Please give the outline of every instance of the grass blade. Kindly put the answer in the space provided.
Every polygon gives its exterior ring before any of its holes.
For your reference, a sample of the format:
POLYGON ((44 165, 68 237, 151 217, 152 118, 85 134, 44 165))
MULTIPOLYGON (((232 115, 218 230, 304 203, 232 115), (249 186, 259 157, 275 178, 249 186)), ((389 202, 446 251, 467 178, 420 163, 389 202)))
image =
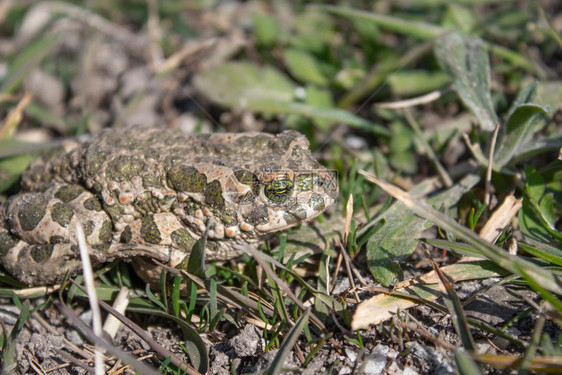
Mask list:
POLYGON ((434 270, 439 280, 440 289, 444 289, 443 297, 444 303, 448 310, 454 327, 462 342, 465 349, 472 351, 476 350, 473 338, 469 329, 467 320, 463 310, 462 305, 454 289, 454 286, 432 259, 430 258, 434 270))
POLYGON ((281 373, 283 364, 288 356, 292 350, 298 338, 305 327, 307 325, 310 314, 310 309, 306 309, 289 332, 282 344, 272 364, 266 373, 272 375, 281 373))
POLYGON ((472 359, 470 355, 463 350, 457 349, 455 352, 455 361, 457 366, 457 370, 460 375, 481 375, 482 373, 477 363, 472 359))
MULTIPOLYGON (((6 341, 4 350, 2 350, 2 360, 3 368, 1 374, 10 374, 16 369, 17 365, 17 360, 15 354, 17 337, 21 331, 25 323, 30 316, 30 300, 26 300, 19 308, 20 310, 20 314, 9 336, 6 341)), ((14 301, 20 302, 19 301, 14 295, 14 301)))
POLYGON ((398 33, 411 36, 423 40, 436 38, 450 30, 439 26, 428 23, 390 16, 354 9, 342 6, 322 5, 317 5, 316 8, 340 16, 351 18, 361 18, 371 20, 379 26, 398 33))

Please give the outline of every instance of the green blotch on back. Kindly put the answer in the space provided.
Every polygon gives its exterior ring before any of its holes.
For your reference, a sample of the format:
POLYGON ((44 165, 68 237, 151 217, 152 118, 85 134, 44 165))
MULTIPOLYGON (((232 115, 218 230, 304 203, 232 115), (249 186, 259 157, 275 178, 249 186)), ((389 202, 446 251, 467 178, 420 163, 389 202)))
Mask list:
POLYGON ((41 160, 46 163, 62 155, 66 154, 66 149, 65 151, 64 147, 60 146, 61 147, 56 147, 48 150, 42 153, 40 157, 41 160))
POLYGON ((171 187, 178 191, 200 193, 204 191, 207 184, 207 180, 206 176, 198 171, 193 167, 181 165, 182 166, 176 166, 169 170, 167 174, 168 181, 171 187))
POLYGON ((270 148, 274 138, 263 134, 252 136, 243 136, 239 137, 236 141, 236 145, 237 145, 239 149, 250 149, 257 150, 270 148))
POLYGON ((111 246, 112 245, 108 243, 105 243, 101 244, 91 245, 92 249, 102 252, 107 252, 111 246))
POLYGON ((147 173, 142 176, 143 183, 143 187, 145 188, 158 187, 160 186, 160 182, 159 177, 151 173, 147 173))
POLYGON ((63 203, 58 202, 54 205, 51 210, 51 216, 52 220, 56 222, 60 225, 65 228, 70 224, 71 219, 74 214, 74 212, 71 207, 63 203))
POLYGON ((153 215, 149 215, 141 218, 141 235, 144 240, 149 243, 154 244, 159 244, 161 241, 161 235, 159 230, 154 220, 153 215))
POLYGON ((119 182, 130 181, 133 177, 138 176, 141 174, 145 167, 145 163, 139 159, 126 155, 119 155, 118 157, 108 163, 106 171, 106 176, 111 180, 119 182))
POLYGON ((174 243, 181 249, 186 250, 191 250, 196 241, 186 229, 181 228, 171 233, 171 238, 174 243))
POLYGON ((84 172, 84 176, 90 178, 97 176, 107 158, 107 154, 103 151, 98 151, 100 152, 90 153, 84 156, 84 158, 81 162, 81 165, 84 172))
POLYGON ((86 236, 90 236, 93 232, 95 228, 95 224, 94 221, 90 220, 83 223, 83 229, 86 236))
POLYGON ((221 209, 225 207, 225 201, 222 195, 222 188, 220 183, 218 180, 214 180, 206 186, 204 193, 205 199, 205 203, 212 207, 221 209))

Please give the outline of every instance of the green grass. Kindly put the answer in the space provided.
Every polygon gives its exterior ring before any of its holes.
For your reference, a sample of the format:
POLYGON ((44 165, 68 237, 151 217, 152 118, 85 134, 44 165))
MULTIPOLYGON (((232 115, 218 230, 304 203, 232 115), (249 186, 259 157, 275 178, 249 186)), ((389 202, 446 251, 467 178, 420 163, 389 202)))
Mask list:
MULTIPOLYGON (((143 287, 125 263, 105 265, 98 272, 98 297, 109 304, 124 285, 130 289, 129 326, 143 336, 142 317, 156 317, 177 327, 187 361, 171 354, 151 340, 149 344, 158 353, 159 373, 178 374, 209 370, 209 356, 202 335, 218 341, 224 327, 241 327, 249 320, 262 331, 264 351, 279 350, 266 373, 281 373, 291 350, 300 366, 308 366, 327 348, 341 355, 346 347, 356 351, 355 372, 366 364, 361 355, 373 349, 372 339, 363 337, 368 327, 400 353, 397 362, 412 354, 408 342, 420 342, 445 349, 459 373, 484 373, 491 367, 525 374, 532 371, 561 372, 560 334, 551 331, 562 323, 562 242, 560 214, 562 209, 562 162, 556 158, 562 144, 559 110, 562 97, 559 57, 562 37, 551 23, 555 15, 533 2, 491 1, 380 1, 367 6, 340 4, 272 4, 254 12, 248 4, 235 4, 245 22, 241 23, 213 1, 176 2, 164 0, 154 9, 142 1, 104 2, 86 9, 79 2, 47 7, 47 21, 34 32, 25 21, 34 8, 27 3, 13 4, 0 25, 1 38, 19 43, 0 52, 7 71, 0 79, 0 196, 2 200, 18 191, 18 177, 40 149, 58 142, 44 139, 39 144, 13 138, 33 128, 63 138, 122 124, 151 102, 151 89, 158 93, 154 113, 160 121, 174 122, 186 110, 196 118, 194 128, 245 130, 238 124, 251 117, 250 127, 263 122, 268 130, 296 129, 307 135, 318 158, 338 175, 340 194, 336 207, 318 219, 316 227, 299 227, 255 249, 245 248, 243 261, 206 265, 204 239, 197 243, 183 270, 166 270, 157 290, 143 287), (468 317, 455 286, 467 280, 485 280, 475 299, 494 288, 524 288, 535 296, 512 320, 496 326, 468 317), (54 108, 39 93, 24 107, 22 98, 33 70, 39 69, 63 85, 65 96, 54 108), (418 304, 450 320, 448 333, 456 333, 456 345, 436 337, 406 309, 418 304), (151 84, 128 95, 121 90, 127 71, 153 68, 149 75, 151 84), (483 354, 475 344, 474 336, 500 337, 511 343, 508 352, 483 354), (519 209, 503 223, 492 211, 509 196, 522 200, 519 209), (405 288, 404 275, 423 274, 433 269, 437 276, 429 283, 405 288), (332 296, 333 279, 347 279, 360 289, 332 296), (508 329, 530 316, 534 327, 517 337, 508 329), (493 243, 478 236, 484 225, 498 222, 493 243), (101 94, 90 83, 103 78, 116 85, 101 94), (81 33, 64 28, 68 20, 80 20, 81 33), (366 276, 377 283, 375 290, 361 285, 366 276), (422 269, 410 263, 430 259, 430 266, 422 269), (125 64, 118 74, 111 72, 111 64, 125 64), (83 48, 72 48, 71 32, 83 48), (104 41, 111 41, 115 49, 103 50, 104 41), (362 308, 367 309, 367 320, 357 317, 362 308), (208 18, 205 24, 195 22, 201 14, 208 18), (157 60, 183 55, 184 59, 157 60), (209 34, 217 37, 209 47, 209 34), (457 263, 471 256, 471 263, 457 263)), ((0 296, 12 298, 21 315, 12 331, 0 330, 0 356, 4 373, 12 370, 16 338, 34 310, 55 307, 70 320, 72 310, 86 303, 85 293, 70 283, 55 292, 42 288, 28 289, 0 271, 0 296), (47 297, 44 304, 37 305, 37 297, 47 297)), ((132 358, 115 347, 111 352, 127 364, 132 358)), ((91 343, 100 343, 86 328, 80 328, 91 343)), ((324 363, 339 370, 342 362, 324 363)))

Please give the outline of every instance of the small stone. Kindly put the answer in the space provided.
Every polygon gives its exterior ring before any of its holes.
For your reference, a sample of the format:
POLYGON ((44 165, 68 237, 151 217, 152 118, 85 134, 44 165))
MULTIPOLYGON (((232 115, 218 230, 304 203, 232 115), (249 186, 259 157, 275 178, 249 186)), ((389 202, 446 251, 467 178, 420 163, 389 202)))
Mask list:
POLYGON ((389 351, 389 347, 385 345, 378 344, 367 358, 366 363, 364 367, 364 374, 375 375, 381 374, 386 366, 387 362, 387 354, 389 351))
POLYGON ((229 340, 229 343, 235 352, 237 356, 242 357, 250 356, 255 355, 258 350, 259 344, 261 338, 261 334, 259 333, 258 328, 248 323, 240 333, 229 340))

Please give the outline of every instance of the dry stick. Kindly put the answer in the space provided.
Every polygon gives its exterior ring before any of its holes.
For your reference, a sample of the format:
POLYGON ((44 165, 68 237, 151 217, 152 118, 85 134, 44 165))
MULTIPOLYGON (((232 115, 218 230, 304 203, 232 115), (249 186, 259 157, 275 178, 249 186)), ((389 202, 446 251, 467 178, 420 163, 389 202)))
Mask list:
POLYGON ((414 321, 414 324, 410 323, 402 322, 397 319, 394 322, 401 327, 410 329, 411 331, 416 332, 422 336, 435 344, 440 346, 448 350, 452 351, 457 348, 443 340, 438 337, 433 336, 424 326, 423 324, 416 319, 410 314, 406 313, 411 320, 414 321))
POLYGON ((344 243, 348 244, 347 243, 347 240, 349 235, 351 223, 351 221, 353 213, 353 195, 351 194, 350 193, 346 207, 346 219, 344 237, 344 243))
POLYGON ((484 203, 489 206, 490 202, 490 194, 491 180, 493 161, 493 157, 498 134, 499 130, 499 123, 497 123, 492 137, 489 153, 487 171, 486 175, 485 188, 485 195, 484 199, 485 199, 484 203))
MULTIPOLYGON (((118 294, 113 303, 113 306, 119 313, 124 314, 129 304, 128 289, 127 287, 123 286, 120 290, 118 294)), ((103 326, 103 330, 113 339, 114 339, 116 335, 121 324, 113 315, 109 315, 106 319, 103 326)))
POLYGON ((37 374, 46 374, 45 370, 44 370, 38 362, 38 361, 32 353, 27 349, 24 352, 29 364, 37 374))
POLYGON ((404 110, 405 117, 408 123, 417 135, 419 140, 422 144, 430 160, 436 169, 439 175, 441 180, 447 188, 451 187, 453 185, 453 181, 443 166, 438 159, 436 155, 431 147, 425 139, 421 130, 417 122, 413 117, 409 110, 404 110))
POLYGON ((339 272, 339 269, 341 265, 342 259, 343 261, 343 256, 340 251, 340 253, 338 255, 336 262, 336 263, 333 274, 332 275, 332 282, 330 286, 328 291, 327 291, 330 296, 332 292, 335 287, 335 285, 337 280, 337 276, 339 272))
POLYGON ((353 274, 350 266, 351 260, 345 249, 343 245, 339 240, 338 242, 339 247, 340 245, 341 252, 340 252, 343 256, 345 262, 346 270, 350 284, 352 292, 354 295, 357 303, 360 303, 361 301, 358 295, 357 290, 355 283, 353 279, 353 274))
POLYGON ((478 144, 474 145, 471 142, 467 134, 463 133, 462 137, 467 147, 473 156, 479 164, 483 165, 487 165, 488 161, 484 156, 478 144))
POLYGON ((446 93, 452 90, 450 86, 448 88, 431 92, 418 97, 399 101, 391 102, 383 102, 374 104, 376 107, 394 109, 398 109, 407 108, 419 105, 426 104, 430 103, 438 99, 446 93))
MULTIPOLYGON (((95 368, 89 366, 78 359, 74 357, 68 353, 57 348, 53 348, 53 351, 65 359, 68 363, 82 368, 89 373, 95 374, 95 368)), ((64 367, 68 367, 68 364, 67 366, 64 367)))
MULTIPOLYGON (((76 238, 78 243, 83 269, 84 279, 87 291, 87 295, 92 313, 92 325, 94 334, 98 337, 101 337, 103 332, 101 319, 101 315, 94 283, 94 273, 90 261, 88 247, 83 229, 81 223, 76 223, 76 238)), ((95 349, 95 371, 96 375, 103 375, 105 371, 104 367, 103 352, 103 348, 96 344, 95 349)))
POLYGON ((23 116, 22 114, 25 108, 29 103, 33 97, 32 93, 26 92, 22 99, 18 103, 15 108, 11 109, 6 118, 3 124, 0 124, 0 139, 9 138, 13 132, 15 132, 17 126, 20 123, 23 116))
MULTIPOLYGON (((124 359, 138 372, 144 374, 152 374, 157 375, 156 371, 145 364, 137 361, 135 357, 109 343, 105 340, 95 335, 91 328, 82 321, 71 309, 64 305, 62 301, 56 299, 53 303, 57 308, 72 324, 76 329, 83 333, 84 336, 93 343, 104 347, 108 353, 124 359)), ((86 293, 83 287, 71 280, 75 286, 79 288, 82 292, 86 293)), ((103 306, 107 304, 100 300, 100 304, 103 306)))
MULTIPOLYGON (((154 350, 164 358, 171 357, 171 363, 178 367, 180 367, 182 371, 187 371, 188 374, 201 374, 191 366, 184 363, 173 353, 159 344, 159 343, 154 340, 142 329, 128 318, 121 314, 108 304, 102 300, 99 300, 100 306, 113 315, 142 339, 154 350)), ((71 280, 74 285, 82 291, 85 292, 84 288, 80 285, 72 280, 71 280)), ((102 340, 96 337, 95 337, 95 339, 102 340)))
MULTIPOLYGON (((36 310, 32 316, 33 319, 37 321, 46 329, 53 335, 60 336, 61 332, 57 331, 52 325, 47 322, 42 318, 36 310)), ((75 353, 80 355, 84 358, 88 358, 89 354, 85 352, 82 348, 80 348, 71 342, 65 337, 63 337, 64 347, 71 350, 75 353)))
POLYGON ((148 12, 148 18, 147 25, 150 42, 149 47, 150 54, 153 61, 164 61, 164 54, 160 45, 162 33, 160 25, 160 21, 158 13, 158 5, 157 0, 147 0, 148 12))
POLYGON ((85 23, 89 26, 118 40, 126 47, 131 48, 138 53, 144 52, 146 47, 146 42, 142 39, 127 29, 108 20, 87 9, 59 1, 45 2, 46 9, 52 13, 61 13, 85 23))

